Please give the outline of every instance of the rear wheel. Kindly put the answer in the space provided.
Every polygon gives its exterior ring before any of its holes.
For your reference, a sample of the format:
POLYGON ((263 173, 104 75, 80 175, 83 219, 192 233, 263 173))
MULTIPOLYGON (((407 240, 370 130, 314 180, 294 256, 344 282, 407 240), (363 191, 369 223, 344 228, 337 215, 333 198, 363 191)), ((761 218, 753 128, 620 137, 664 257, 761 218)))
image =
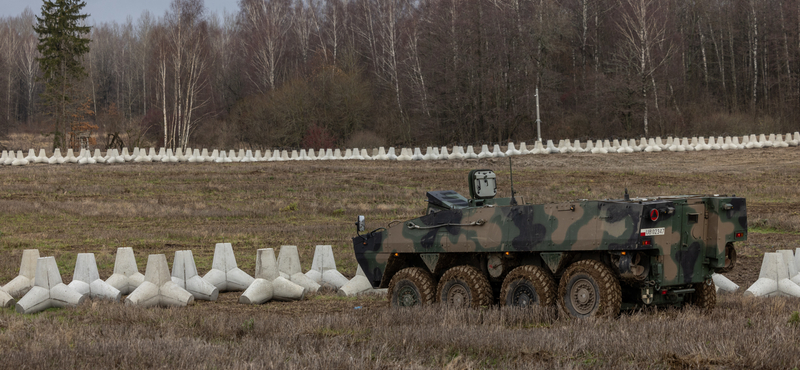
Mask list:
POLYGON ((719 268, 714 271, 717 273, 726 273, 731 271, 735 267, 737 260, 737 254, 733 243, 727 243, 725 250, 725 256, 724 267, 719 268))
POLYGON ((493 299, 491 286, 486 276, 473 266, 464 265, 451 268, 443 275, 439 283, 437 291, 437 296, 440 302, 451 307, 474 307, 487 306, 491 304, 493 299))
POLYGON ((711 311, 715 308, 716 302, 716 287, 712 279, 709 284, 704 282, 693 284, 695 292, 690 294, 687 298, 688 303, 701 309, 707 311, 711 311))
POLYGON ((517 267, 508 274, 503 282, 500 297, 501 304, 507 306, 515 306, 525 308, 533 305, 548 306, 555 304, 556 292, 557 288, 555 282, 550 274, 539 266, 527 265, 525 266, 517 267))
POLYGON ((566 269, 560 281, 558 294, 562 310, 569 315, 579 318, 599 316, 615 316, 619 313, 621 305, 621 287, 619 281, 609 268, 599 261, 593 260, 582 260, 574 263, 566 269))
POLYGON ((410 307, 430 304, 433 303, 435 295, 435 286, 433 278, 429 272, 421 268, 415 267, 411 267, 400 270, 393 276, 388 287, 388 294, 390 301, 392 307, 410 307))

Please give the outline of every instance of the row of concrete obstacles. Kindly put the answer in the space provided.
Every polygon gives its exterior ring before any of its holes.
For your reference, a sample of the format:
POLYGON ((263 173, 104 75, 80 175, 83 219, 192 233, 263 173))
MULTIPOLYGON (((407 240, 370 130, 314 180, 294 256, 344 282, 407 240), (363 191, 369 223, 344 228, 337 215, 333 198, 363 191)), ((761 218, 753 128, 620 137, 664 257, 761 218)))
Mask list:
POLYGON ((328 286, 338 291, 339 295, 352 296, 365 293, 385 293, 385 290, 374 290, 360 269, 354 279, 348 279, 337 271, 331 245, 321 245, 316 248, 311 270, 303 274, 300 268, 299 254, 296 246, 282 246, 277 260, 272 248, 258 249, 255 278, 238 268, 231 243, 218 243, 215 248, 212 269, 201 278, 198 273, 192 252, 188 250, 176 251, 171 274, 165 254, 149 255, 144 276, 139 272, 132 248, 118 248, 113 273, 106 281, 100 279, 93 253, 79 253, 72 282, 67 285, 63 283, 54 257, 40 257, 37 249, 24 250, 19 275, 0 289, 0 306, 7 307, 16 304, 16 311, 22 313, 35 313, 51 307, 77 306, 87 297, 120 301, 125 294, 125 304, 144 306, 187 306, 195 300, 216 301, 220 292, 233 291, 244 291, 238 302, 246 304, 261 304, 271 300, 282 301, 302 300, 308 292, 315 292, 323 286, 328 286))
POLYGON ((666 142, 659 137, 647 139, 643 137, 638 142, 634 139, 586 141, 583 145, 580 141, 560 140, 557 147, 550 139, 545 146, 541 141, 536 141, 532 149, 528 149, 525 142, 521 142, 518 149, 511 141, 504 152, 498 143, 491 149, 484 143, 478 153, 472 146, 453 146, 449 151, 447 147, 428 147, 425 154, 418 148, 401 148, 398 156, 394 147, 373 148, 370 156, 368 149, 320 149, 315 153, 314 149, 288 150, 274 150, 256 151, 240 149, 237 154, 234 150, 215 150, 211 151, 187 148, 185 152, 179 147, 174 154, 171 148, 161 148, 156 152, 155 148, 134 148, 131 155, 125 147, 121 153, 116 149, 110 149, 104 154, 96 148, 93 155, 89 150, 82 149, 79 155, 75 156, 71 148, 64 157, 57 148, 49 158, 44 149, 40 149, 38 157, 31 148, 26 157, 22 151, 3 151, 0 155, 0 164, 19 166, 38 163, 45 164, 94 164, 103 163, 107 164, 131 162, 139 163, 150 162, 172 163, 183 162, 193 163, 210 162, 216 163, 307 160, 395 160, 400 161, 478 159, 503 157, 516 155, 539 154, 589 153, 596 154, 673 151, 671 152, 773 148, 780 148, 800 145, 800 131, 793 134, 747 135, 741 137, 708 137, 677 138, 667 137, 666 142))

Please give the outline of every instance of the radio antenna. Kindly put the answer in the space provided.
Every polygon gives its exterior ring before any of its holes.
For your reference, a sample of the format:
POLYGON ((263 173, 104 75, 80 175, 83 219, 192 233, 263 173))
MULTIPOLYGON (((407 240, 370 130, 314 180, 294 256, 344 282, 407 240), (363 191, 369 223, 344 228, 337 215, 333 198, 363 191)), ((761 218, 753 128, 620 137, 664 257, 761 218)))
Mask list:
POLYGON ((514 189, 513 178, 513 173, 512 160, 510 156, 509 157, 509 168, 510 172, 511 188, 511 200, 510 204, 512 205, 516 205, 518 204, 515 198, 516 193, 514 189))

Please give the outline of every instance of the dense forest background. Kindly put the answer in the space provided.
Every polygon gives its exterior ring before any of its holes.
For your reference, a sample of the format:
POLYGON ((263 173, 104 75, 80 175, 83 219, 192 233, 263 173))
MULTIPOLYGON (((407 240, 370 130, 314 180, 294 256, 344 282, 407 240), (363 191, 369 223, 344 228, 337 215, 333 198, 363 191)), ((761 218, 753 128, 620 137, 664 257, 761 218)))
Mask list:
MULTIPOLYGON (((90 50, 82 59, 88 76, 76 87, 74 101, 89 114, 99 137, 118 132, 132 145, 163 145, 165 131, 178 124, 186 138, 170 146, 247 147, 310 147, 400 145, 433 145, 534 140, 536 136, 536 88, 540 99, 543 137, 580 139, 669 135, 724 135, 797 131, 800 101, 800 0, 335 0, 240 0, 237 14, 208 14, 201 0, 174 0, 165 15, 147 13, 123 23, 92 24, 90 50)), ((36 58, 38 39, 32 27, 40 9, 30 9, 15 17, 0 19, 0 129, 5 133, 48 134, 52 121, 39 96, 45 87, 36 58)))

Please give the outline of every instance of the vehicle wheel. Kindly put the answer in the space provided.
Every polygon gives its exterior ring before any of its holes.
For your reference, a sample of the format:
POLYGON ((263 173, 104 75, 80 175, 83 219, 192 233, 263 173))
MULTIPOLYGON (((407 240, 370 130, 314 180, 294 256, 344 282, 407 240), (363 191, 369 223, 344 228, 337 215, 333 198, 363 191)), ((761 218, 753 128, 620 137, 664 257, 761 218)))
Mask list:
POLYGON ((558 295, 560 299, 559 305, 565 313, 578 318, 583 318, 597 316, 615 316, 619 313, 621 305, 621 289, 619 281, 609 268, 599 261, 593 260, 582 260, 574 263, 566 269, 560 281, 558 295))
POLYGON ((720 274, 730 272, 735 267, 737 260, 737 254, 733 243, 727 243, 725 250, 725 260, 724 267, 716 269, 715 272, 720 274))
POLYGON ((390 298, 390 303, 392 307, 410 307, 430 304, 434 302, 435 286, 433 278, 429 272, 421 268, 415 267, 411 267, 402 269, 393 276, 388 286, 388 295, 390 298))
POLYGON ((712 279, 708 285, 704 282, 693 284, 695 291, 687 297, 687 303, 706 311, 710 311, 713 310, 716 304, 716 287, 712 279))
POLYGON ((476 268, 472 266, 463 265, 451 268, 444 274, 439 283, 437 291, 437 297, 441 303, 453 307, 474 307, 487 306, 491 304, 493 300, 491 287, 487 277, 476 268))
POLYGON ((541 267, 532 265, 524 265, 516 268, 509 273, 503 282, 499 299, 501 304, 506 306, 529 307, 533 305, 548 306, 555 304, 556 291, 557 289, 555 282, 551 275, 541 267))

